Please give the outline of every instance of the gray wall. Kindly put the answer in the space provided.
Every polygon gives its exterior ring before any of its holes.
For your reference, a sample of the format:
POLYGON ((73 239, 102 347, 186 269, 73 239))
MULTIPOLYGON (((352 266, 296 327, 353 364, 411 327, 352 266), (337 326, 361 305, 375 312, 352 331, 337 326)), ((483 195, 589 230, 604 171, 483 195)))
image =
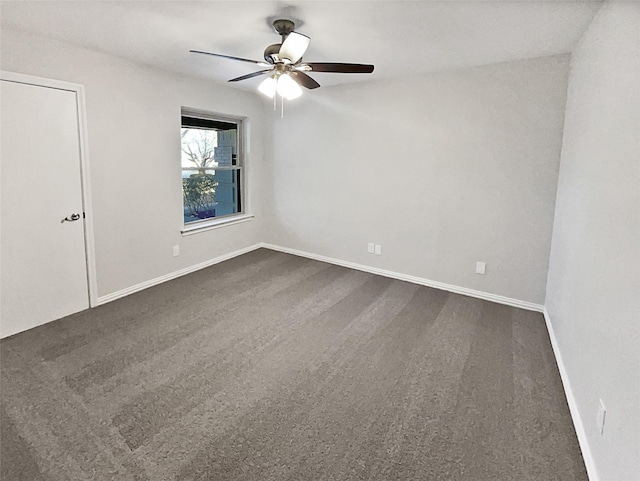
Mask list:
POLYGON ((2 69, 81 84, 85 86, 96 249, 98 296, 104 296, 260 242, 264 184, 262 147, 268 126, 262 119, 263 105, 255 94, 242 92, 204 80, 180 76, 81 48, 4 28, 1 37, 2 69), (182 205, 180 159, 181 106, 250 117, 251 143, 248 156, 248 175, 251 193, 249 211, 256 214, 255 220, 182 238, 182 205), (172 245, 181 245, 180 257, 172 257, 172 245))
POLYGON ((572 57, 564 138, 547 292, 547 308, 579 413, 578 421, 583 426, 594 465, 602 481, 640 480, 640 295, 640 4, 612 3, 604 5, 581 40, 572 57), (604 436, 598 433, 596 415, 600 397, 607 408, 604 436))
POLYGON ((568 69, 568 55, 500 64, 404 80, 373 82, 321 89, 285 105, 285 119, 275 121, 271 200, 272 228, 266 232, 266 241, 293 249, 538 304, 543 304, 562 138, 568 69), (382 256, 369 255, 366 250, 368 241, 382 244, 382 256), (475 274, 475 261, 487 262, 487 275, 475 274))

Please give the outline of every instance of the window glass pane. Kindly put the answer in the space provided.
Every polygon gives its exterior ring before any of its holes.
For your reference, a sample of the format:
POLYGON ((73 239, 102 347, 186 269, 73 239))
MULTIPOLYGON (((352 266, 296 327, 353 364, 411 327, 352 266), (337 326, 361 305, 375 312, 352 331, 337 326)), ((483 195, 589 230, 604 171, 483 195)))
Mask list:
POLYGON ((215 200, 217 204, 216 209, 216 216, 222 216, 236 214, 242 210, 239 204, 240 194, 239 190, 240 182, 240 170, 215 170, 215 179, 217 183, 215 200))
POLYGON ((211 128, 183 126, 181 130, 181 163, 183 168, 201 168, 223 166, 233 166, 238 165, 238 132, 236 124, 213 122, 211 128), (219 124, 229 126, 225 131, 212 126, 219 124))
POLYGON ((205 112, 196 112, 183 107, 181 122, 181 158, 183 201, 183 220, 185 225, 204 221, 208 219, 242 214, 241 187, 243 179, 241 175, 243 164, 241 148, 243 141, 240 137, 243 131, 243 119, 205 112))
POLYGON ((182 150, 181 159, 182 168, 196 168, 215 167, 215 150, 218 146, 217 131, 208 129, 190 128, 181 128, 181 146, 182 150))
POLYGON ((232 215, 241 212, 240 197, 240 179, 241 171, 237 169, 183 169, 182 172, 184 224, 211 218, 232 215))

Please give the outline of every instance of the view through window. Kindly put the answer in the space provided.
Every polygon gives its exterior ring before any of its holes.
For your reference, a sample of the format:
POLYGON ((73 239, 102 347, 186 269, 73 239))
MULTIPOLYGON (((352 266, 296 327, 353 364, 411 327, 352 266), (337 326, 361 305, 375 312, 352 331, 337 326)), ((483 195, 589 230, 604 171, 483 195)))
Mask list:
POLYGON ((242 213, 241 193, 242 159, 242 119, 235 119, 207 113, 198 113, 183 109, 181 135, 181 157, 184 224, 202 223, 213 218, 225 217, 242 213))

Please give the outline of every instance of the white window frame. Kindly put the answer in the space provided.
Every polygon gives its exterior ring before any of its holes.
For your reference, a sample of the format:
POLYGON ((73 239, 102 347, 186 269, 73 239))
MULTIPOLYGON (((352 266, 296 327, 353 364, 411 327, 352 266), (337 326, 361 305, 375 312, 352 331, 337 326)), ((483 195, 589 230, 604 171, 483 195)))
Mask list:
MULTIPOLYGON (((251 220, 254 216, 247 213, 247 202, 248 196, 246 186, 247 186, 246 151, 246 130, 247 117, 236 116, 182 106, 181 110, 181 118, 185 116, 217 121, 233 123, 237 124, 237 135, 238 141, 236 161, 236 165, 232 167, 215 167, 206 170, 237 170, 240 174, 239 197, 240 211, 235 214, 218 217, 214 217, 192 222, 185 224, 183 218, 181 233, 183 235, 189 235, 251 220)), ((181 202, 181 214, 184 209, 184 199, 181 202)), ((182 183, 180 183, 181 195, 182 200, 182 183)), ((180 124, 182 129, 182 119, 180 124)), ((181 176, 183 168, 181 167, 181 176)))

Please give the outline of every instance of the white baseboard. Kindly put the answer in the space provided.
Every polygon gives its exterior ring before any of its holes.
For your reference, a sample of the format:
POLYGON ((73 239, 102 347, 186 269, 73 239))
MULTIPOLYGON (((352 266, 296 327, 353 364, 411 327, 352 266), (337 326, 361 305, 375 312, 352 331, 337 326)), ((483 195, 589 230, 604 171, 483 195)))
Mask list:
POLYGON ((572 390, 570 380, 563 361, 550 317, 546 307, 543 310, 543 314, 555 357, 557 363, 566 397, 572 419, 585 464, 588 476, 590 481, 599 481, 594 460, 592 456, 583 422, 578 409, 577 403, 572 390))
POLYGON ((274 250, 367 272, 451 292, 515 307, 538 312, 542 312, 544 306, 537 304, 494 294, 453 285, 427 279, 346 261, 262 242, 245 248, 231 252, 215 258, 126 288, 97 298, 96 306, 104 304, 159 284, 207 267, 263 247, 274 250))
POLYGON ((256 244, 251 246, 228 253, 189 267, 146 281, 124 289, 108 294, 104 296, 98 297, 96 306, 101 305, 137 292, 162 283, 182 276, 213 265, 257 249, 263 246, 262 244, 256 244))
POLYGON ((355 263, 320 255, 310 253, 298 250, 266 243, 261 243, 261 247, 296 255, 316 260, 375 274, 451 292, 515 307, 538 312, 542 312, 544 307, 543 305, 533 303, 485 292, 475 290, 418 277, 355 263))

